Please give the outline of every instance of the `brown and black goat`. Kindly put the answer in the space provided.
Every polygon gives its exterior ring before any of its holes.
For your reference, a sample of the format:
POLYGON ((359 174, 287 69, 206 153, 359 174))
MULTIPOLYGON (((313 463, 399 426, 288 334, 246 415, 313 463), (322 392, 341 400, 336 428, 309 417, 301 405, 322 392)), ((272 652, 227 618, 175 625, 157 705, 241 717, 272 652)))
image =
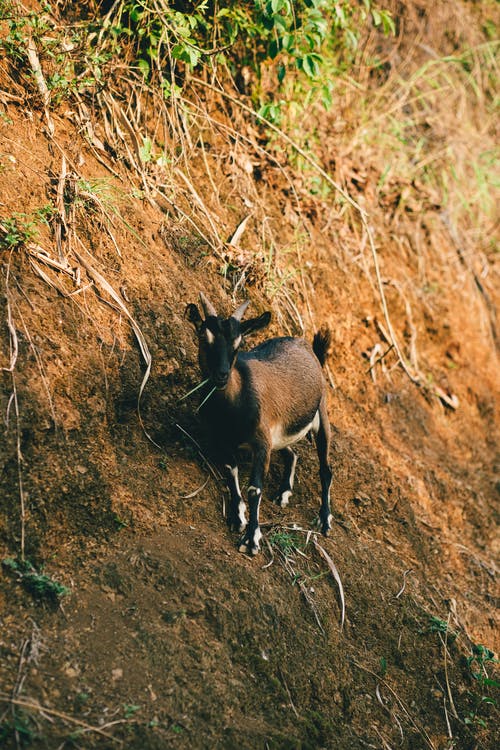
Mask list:
POLYGON ((204 399, 200 412, 208 428, 216 458, 225 469, 230 498, 227 522, 231 529, 244 533, 240 542, 240 551, 256 555, 260 548, 259 509, 264 478, 268 470, 271 450, 278 450, 284 459, 284 472, 276 502, 283 507, 288 504, 293 487, 297 457, 290 446, 311 431, 314 435, 319 459, 322 496, 318 521, 321 530, 326 536, 331 528, 330 493, 332 474, 328 458, 330 443, 330 425, 328 419, 326 385, 322 370, 329 345, 329 334, 320 332, 315 335, 312 347, 302 338, 289 337, 271 338, 247 352, 238 351, 244 335, 269 325, 271 316, 268 311, 258 317, 241 321, 250 301, 243 302, 229 318, 220 317, 209 300, 201 293, 200 298, 204 318, 194 304, 187 305, 186 314, 198 334, 200 368, 206 380, 204 399), (245 515, 246 507, 239 488, 236 454, 238 447, 248 444, 253 452, 253 463, 248 491, 249 517, 248 527, 245 515))

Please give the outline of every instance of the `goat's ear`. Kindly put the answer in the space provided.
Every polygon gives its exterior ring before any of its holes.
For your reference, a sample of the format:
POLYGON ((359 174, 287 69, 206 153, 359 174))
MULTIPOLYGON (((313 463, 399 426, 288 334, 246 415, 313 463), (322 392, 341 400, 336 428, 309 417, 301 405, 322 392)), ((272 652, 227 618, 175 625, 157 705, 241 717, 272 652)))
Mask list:
POLYGON ((259 316, 255 318, 249 319, 240 323, 240 328, 242 336, 247 334, 261 329, 265 327, 270 323, 271 317, 271 312, 266 312, 259 316))
POLYGON ((187 305, 185 310, 184 317, 188 319, 198 333, 199 332, 203 321, 197 306, 192 303, 187 305))

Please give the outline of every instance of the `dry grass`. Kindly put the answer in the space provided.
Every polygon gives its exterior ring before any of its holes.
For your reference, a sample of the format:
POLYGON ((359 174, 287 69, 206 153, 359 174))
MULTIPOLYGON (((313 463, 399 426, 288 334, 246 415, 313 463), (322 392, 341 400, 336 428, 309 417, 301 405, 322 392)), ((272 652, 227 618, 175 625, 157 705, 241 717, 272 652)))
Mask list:
MULTIPOLYGON (((405 55, 397 62, 403 38, 396 39, 388 56, 390 71, 377 87, 371 84, 364 61, 374 54, 378 39, 372 35, 359 53, 358 78, 338 76, 335 82, 335 108, 327 114, 313 97, 298 98, 286 112, 280 127, 254 112, 248 99, 236 94, 231 80, 219 69, 216 76, 188 76, 182 91, 174 86, 169 98, 163 94, 164 75, 159 66, 155 85, 127 63, 126 56, 96 93, 96 106, 91 112, 81 92, 73 90, 74 116, 93 153, 114 178, 122 179, 121 160, 131 169, 135 194, 147 201, 173 227, 179 227, 206 245, 208 268, 218 273, 225 292, 233 297, 252 294, 260 305, 272 305, 280 330, 308 335, 315 322, 314 286, 302 254, 306 243, 319 237, 314 225, 322 226, 317 255, 344 268, 348 278, 358 265, 371 282, 373 315, 381 310, 384 323, 376 321, 381 341, 372 348, 369 371, 374 381, 378 366, 387 378, 395 362, 417 386, 423 387, 452 410, 460 406, 456 395, 429 379, 430 364, 421 361, 418 348, 423 333, 416 312, 426 304, 425 289, 441 285, 461 289, 468 304, 480 313, 480 332, 497 344, 495 300, 498 288, 495 234, 498 225, 495 165, 497 128, 496 87, 498 80, 497 42, 464 43, 453 55, 440 53, 439 47, 423 50, 428 59, 415 65, 411 60, 422 58, 418 37, 408 42, 405 55), (285 219, 269 211, 268 188, 282 194, 285 219), (422 241, 429 228, 444 239, 438 248, 422 241), (268 176, 260 185, 259 174, 268 176)), ((43 57, 30 36, 27 53, 47 124, 46 136, 61 156, 61 168, 54 195, 53 249, 47 250, 32 242, 25 245, 34 271, 58 293, 73 299, 89 288, 130 323, 147 367, 137 395, 139 418, 147 438, 156 444, 142 422, 140 404, 153 362, 143 331, 107 277, 107 270, 83 242, 82 232, 96 212, 119 257, 122 253, 116 238, 116 221, 133 231, 115 207, 115 201, 83 175, 60 144, 57 119, 52 116, 43 57)), ((112 52, 104 27, 95 49, 103 53, 112 52)), ((10 306, 8 311, 14 362, 16 338, 10 306)), ((18 449, 20 496, 23 507, 21 456, 18 449)), ((122 12, 120 3, 108 15, 122 12)))
MULTIPOLYGON (((219 77, 208 80, 191 76, 184 90, 166 99, 137 73, 130 70, 118 89, 112 86, 102 96, 103 123, 95 122, 93 131, 120 144, 149 202, 166 213, 170 221, 187 226, 206 244, 232 296, 250 289, 275 307, 280 326, 306 332, 314 323, 314 306, 307 272, 301 261, 301 241, 292 246, 267 208, 265 194, 255 182, 255 170, 271 164, 289 187, 290 207, 307 237, 309 227, 305 217, 312 203, 330 241, 321 251, 337 263, 358 262, 370 278, 374 292, 373 306, 381 305, 388 347, 410 379, 419 386, 429 384, 418 358, 417 327, 413 312, 420 301, 422 288, 436 283, 436 266, 440 277, 462 285, 464 276, 472 278, 471 295, 478 294, 485 324, 496 341, 495 306, 495 261, 491 237, 497 224, 494 167, 496 124, 493 94, 498 72, 494 42, 464 48, 451 57, 432 50, 426 63, 412 68, 412 50, 408 49, 401 65, 394 64, 383 85, 373 88, 365 78, 336 80, 336 110, 349 112, 349 127, 340 126, 338 115, 323 113, 312 100, 302 112, 296 104, 281 128, 259 115, 219 77), (428 222, 436 223, 449 238, 447 251, 429 257, 420 240, 428 222), (397 263, 392 262, 397 247, 416 254, 414 278, 400 277, 397 263), (387 291, 388 280, 404 300, 406 317, 395 326, 387 291), (342 249, 335 234, 339 225, 327 218, 333 208, 353 232, 342 249), (405 325, 413 332, 408 346, 401 331, 405 325), (292 136, 299 132, 306 149, 292 136), (335 154, 333 170, 327 152, 335 154), (319 181, 320 193, 310 192, 319 181), (198 185, 213 186, 211 191, 200 189, 198 185), (263 147, 263 128, 269 140, 263 147), (228 211, 228 197, 235 207, 228 211)), ((457 405, 455 396, 433 385, 430 389, 451 409, 457 405)), ((363 53, 367 58, 373 53, 368 40, 363 53)))

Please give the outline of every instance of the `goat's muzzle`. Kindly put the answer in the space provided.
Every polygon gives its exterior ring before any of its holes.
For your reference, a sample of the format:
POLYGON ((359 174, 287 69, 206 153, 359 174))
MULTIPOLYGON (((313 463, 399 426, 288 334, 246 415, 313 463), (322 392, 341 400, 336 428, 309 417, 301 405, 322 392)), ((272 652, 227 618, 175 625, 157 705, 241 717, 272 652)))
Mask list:
POLYGON ((229 374, 226 374, 222 375, 222 374, 213 377, 213 382, 217 390, 224 390, 227 385, 229 378, 229 374))

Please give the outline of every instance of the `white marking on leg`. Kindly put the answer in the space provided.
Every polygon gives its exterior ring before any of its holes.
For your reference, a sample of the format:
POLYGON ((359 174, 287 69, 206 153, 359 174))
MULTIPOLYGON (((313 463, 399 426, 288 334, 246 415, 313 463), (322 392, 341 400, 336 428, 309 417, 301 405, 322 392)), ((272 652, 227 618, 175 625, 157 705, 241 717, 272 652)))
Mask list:
POLYGON ((289 503, 289 499, 292 493, 291 490, 286 490, 288 491, 284 491, 281 495, 280 501, 279 503, 280 507, 286 507, 289 503))
POLYGON ((257 497, 256 519, 257 525, 251 537, 247 528, 247 531, 243 543, 240 544, 239 551, 243 553, 248 553, 249 551, 252 555, 256 555, 260 550, 260 542, 262 535, 259 524, 259 513, 260 499, 262 492, 260 488, 252 485, 250 485, 248 489, 248 493, 254 493, 257 497))
POLYGON ((239 478, 238 467, 236 466, 233 467, 229 465, 226 465, 226 468, 228 468, 233 478, 237 494, 241 497, 241 493, 239 483, 239 478))
POLYGON ((225 468, 229 471, 232 476, 234 484, 234 489, 239 499, 238 510, 238 519, 239 525, 237 530, 241 532, 244 530, 247 524, 245 513, 246 509, 246 505, 242 497, 240 488, 239 484, 239 480, 238 467, 225 464, 225 468))
POLYGON ((260 529, 260 525, 255 530, 252 542, 252 546, 251 551, 252 555, 257 555, 260 550, 260 541, 262 537, 262 533, 260 529))
POLYGON ((289 483, 291 491, 293 488, 295 473, 296 466, 297 462, 297 455, 293 453, 293 460, 289 478, 289 483))
POLYGON ((238 506, 238 518, 240 525, 239 531, 243 531, 245 528, 247 524, 246 516, 245 515, 246 507, 245 503, 242 499, 238 506))

